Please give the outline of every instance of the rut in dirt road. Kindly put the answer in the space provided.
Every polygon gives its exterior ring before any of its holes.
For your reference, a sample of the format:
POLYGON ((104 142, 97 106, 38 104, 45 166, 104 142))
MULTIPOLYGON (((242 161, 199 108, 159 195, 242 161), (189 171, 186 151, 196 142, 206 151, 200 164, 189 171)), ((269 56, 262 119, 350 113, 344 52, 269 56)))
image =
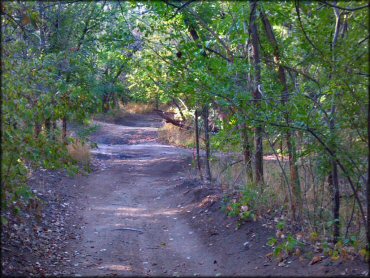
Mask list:
POLYGON ((84 192, 86 201, 85 207, 81 212, 83 228, 82 240, 77 245, 70 248, 78 251, 80 255, 74 264, 76 268, 71 272, 80 275, 192 275, 215 275, 220 271, 214 262, 218 259, 210 253, 192 229, 183 214, 190 213, 190 208, 181 204, 181 197, 173 194, 168 194, 168 190, 181 181, 186 174, 186 169, 191 158, 191 151, 160 144, 156 142, 157 132, 157 127, 142 127, 139 121, 130 127, 120 125, 98 122, 100 129, 93 139, 98 145, 98 149, 93 152, 106 168, 77 181, 84 192))

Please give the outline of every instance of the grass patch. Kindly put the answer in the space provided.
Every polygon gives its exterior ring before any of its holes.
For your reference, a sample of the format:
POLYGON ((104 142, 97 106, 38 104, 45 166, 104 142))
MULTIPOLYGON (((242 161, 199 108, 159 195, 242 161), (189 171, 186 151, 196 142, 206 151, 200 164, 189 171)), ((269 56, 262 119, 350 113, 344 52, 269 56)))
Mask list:
POLYGON ((88 144, 78 139, 74 139, 71 143, 67 145, 68 154, 70 155, 72 159, 81 164, 84 166, 88 166, 90 163, 91 158, 90 147, 88 144))
POLYGON ((152 112, 154 108, 154 106, 153 104, 135 103, 131 102, 123 105, 121 103, 120 108, 125 112, 131 114, 146 114, 152 112))
POLYGON ((101 113, 94 115, 94 119, 100 121, 109 122, 113 122, 117 119, 127 116, 128 113, 127 113, 119 108, 114 108, 116 109, 109 110, 109 111, 105 113, 101 113))
POLYGON ((130 103, 124 104, 124 106, 121 102, 118 107, 110 110, 104 113, 100 113, 95 115, 94 118, 95 120, 113 123, 120 120, 129 118, 131 116, 137 114, 145 114, 153 112, 154 107, 152 104, 136 103, 130 103))
POLYGON ((166 123, 163 127, 158 130, 158 132, 159 140, 165 143, 178 146, 185 147, 194 147, 195 138, 192 130, 188 130, 182 129, 169 123, 166 123))

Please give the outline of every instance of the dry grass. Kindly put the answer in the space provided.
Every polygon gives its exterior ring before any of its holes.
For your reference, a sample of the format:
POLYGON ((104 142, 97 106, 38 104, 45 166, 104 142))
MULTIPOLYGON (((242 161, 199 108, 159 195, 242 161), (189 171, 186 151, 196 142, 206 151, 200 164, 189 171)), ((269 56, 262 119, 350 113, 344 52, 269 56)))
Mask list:
POLYGON ((94 119, 100 121, 110 122, 114 122, 115 119, 120 118, 121 118, 127 115, 124 111, 118 108, 114 108, 116 109, 109 110, 109 111, 105 113, 101 113, 94 115, 94 119))
POLYGON ((189 131, 184 129, 180 129, 180 128, 169 123, 166 123, 163 127, 158 130, 159 140, 165 143, 178 146, 187 147, 193 147, 195 138, 194 137, 193 131, 189 131))
MULTIPOLYGON (((330 237, 332 232, 332 228, 327 226, 328 221, 332 220, 332 210, 333 202, 331 197, 332 193, 326 179, 318 176, 308 161, 300 161, 299 165, 299 172, 302 194, 301 196, 303 204, 302 216, 305 220, 307 230, 311 232, 316 229, 319 230, 323 238, 326 236, 330 237)), ((260 214, 269 213, 269 211, 284 209, 287 214, 291 213, 290 206, 289 188, 278 162, 279 161, 271 159, 264 159, 264 183, 263 193, 259 194, 258 207, 257 209, 260 214)), ((211 160, 211 171, 216 183, 220 185, 225 193, 231 193, 242 190, 246 187, 256 188, 248 180, 244 167, 243 162, 233 164, 232 166, 226 167, 234 162, 241 160, 241 157, 236 155, 231 156, 223 154, 217 156, 211 160)), ((347 231, 347 225, 352 218, 352 224, 349 228, 349 234, 356 235, 363 246, 366 241, 366 234, 358 213, 353 211, 354 198, 345 196, 351 196, 351 192, 342 180, 341 185, 341 190, 342 194, 340 214, 342 223, 341 232, 344 235, 347 231)), ((285 170, 289 180, 289 167, 285 158, 281 165, 285 170)))
POLYGON ((152 112, 154 108, 153 104, 135 103, 128 103, 123 105, 121 103, 120 108, 121 108, 126 112, 132 114, 144 114, 152 112))
POLYGON ((73 142, 69 144, 68 143, 67 149, 69 154, 72 158, 78 162, 83 164, 84 165, 89 165, 91 157, 89 145, 77 139, 73 142))
POLYGON ((241 162, 236 163, 235 162, 240 160, 240 157, 235 157, 231 155, 227 155, 221 154, 213 158, 210 164, 211 168, 211 172, 216 182, 221 185, 222 189, 227 192, 235 190, 240 189, 246 185, 248 181, 247 182, 247 177, 245 173, 243 163, 241 162), (231 166, 228 165, 235 163, 231 166))
MULTIPOLYGON (((248 180, 244 163, 241 156, 229 155, 219 155, 211 160, 211 170, 216 181, 220 184, 225 191, 231 191, 243 189, 247 184, 253 183, 253 181, 248 180)), ((284 187, 283 183, 284 181, 282 176, 280 167, 278 165, 277 161, 264 160, 264 180, 267 187, 271 187, 274 191, 282 195, 285 195, 284 187)))
POLYGON ((152 104, 136 103, 129 103, 123 104, 120 102, 118 107, 115 108, 110 110, 105 113, 101 113, 94 116, 94 119, 97 120, 108 122, 114 122, 118 120, 126 118, 131 115, 136 114, 144 114, 149 113, 153 111, 154 107, 152 104))

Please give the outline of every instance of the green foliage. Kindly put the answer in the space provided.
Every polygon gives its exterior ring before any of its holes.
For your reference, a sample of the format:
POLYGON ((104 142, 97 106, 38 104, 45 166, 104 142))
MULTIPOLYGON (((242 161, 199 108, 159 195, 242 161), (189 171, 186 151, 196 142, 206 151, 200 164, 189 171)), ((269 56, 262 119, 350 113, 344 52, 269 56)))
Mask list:
POLYGON ((284 230, 285 226, 285 222, 280 221, 280 222, 277 223, 276 228, 280 230, 284 230))
POLYGON ((269 239, 267 243, 267 245, 272 247, 276 245, 277 245, 278 241, 276 238, 273 237, 269 239))
POLYGON ((238 226, 245 222, 250 221, 256 221, 256 198, 258 193, 254 190, 246 187, 237 198, 229 199, 231 198, 223 198, 223 204, 221 210, 226 213, 230 217, 238 217, 238 226))
MULTIPOLYGON (((290 186, 285 186, 282 207, 287 208, 292 195, 308 202, 302 211, 310 222, 322 232, 345 221, 353 226, 352 216, 344 215, 348 208, 343 208, 340 218, 333 221, 332 208, 324 208, 324 204, 332 200, 332 189, 327 187, 327 179, 332 170, 332 155, 340 164, 341 193, 354 190, 360 195, 365 193, 365 175, 367 171, 367 119, 369 68, 368 38, 369 34, 367 8, 350 11, 339 10, 341 26, 336 30, 337 22, 333 7, 319 2, 288 2, 281 6, 273 2, 258 1, 256 21, 261 60, 260 65, 255 66, 250 37, 251 2, 225 1, 195 1, 178 10, 173 5, 182 5, 171 0, 172 5, 160 1, 134 2, 76 2, 70 3, 9 2, 3 4, 2 31, 3 50, 2 61, 2 165, 4 195, 2 200, 8 203, 17 198, 29 198, 23 189, 31 168, 43 167, 49 169, 67 167, 72 174, 76 170, 68 157, 61 135, 61 119, 83 121, 95 113, 117 109, 119 104, 131 100, 144 103, 168 103, 180 98, 186 111, 202 110, 206 104, 209 108, 213 125, 219 128, 218 134, 211 134, 211 150, 240 153, 246 145, 241 136, 245 129, 253 157, 255 128, 262 126, 264 154, 290 155, 286 141, 289 130, 294 147, 294 164, 298 169, 299 182, 304 188, 300 193, 292 192, 290 186), (270 41, 262 20, 264 14, 269 21, 276 40, 276 46, 270 41), (255 99, 256 89, 264 93, 260 102, 255 99), (285 72, 285 85, 278 66, 285 72), (335 31, 339 31, 337 42, 333 41, 335 31), (256 74, 260 71, 261 78, 256 85, 256 74)), ((230 201, 226 207, 229 215, 244 221, 255 219, 259 210, 271 204, 279 189, 275 185, 265 184, 263 190, 248 186, 235 201, 230 201)), ((354 219, 365 219, 358 208, 365 203, 356 201, 354 219)), ((366 2, 351 1, 344 3, 338 2, 338 6, 360 6, 366 2)), ((84 139, 95 129, 91 127, 79 133, 84 139)), ((282 174, 289 184, 289 172, 282 165, 282 174)), ((283 249, 291 250, 292 240, 283 249)), ((364 233, 364 226, 358 233, 364 233)))
POLYGON ((88 137, 92 134, 98 131, 100 127, 100 126, 95 124, 93 125, 82 126, 82 128, 78 130, 77 134, 79 138, 83 141, 87 140, 88 137))
MULTIPOLYGON (((3 53, 2 90, 3 94, 2 103, 1 127, 3 132, 1 148, 2 154, 2 203, 3 207, 14 206, 18 212, 17 202, 27 202, 32 196, 27 186, 27 177, 31 171, 40 167, 48 169, 66 168, 71 174, 76 173, 77 169, 68 154, 64 143, 61 137, 60 120, 65 117, 68 121, 73 120, 83 121, 100 108, 99 99, 94 90, 101 82, 97 59, 96 55, 91 55, 96 49, 94 41, 98 36, 103 19, 109 21, 108 13, 102 13, 103 4, 80 3, 85 9, 76 9, 77 5, 60 3, 49 5, 42 2, 30 2, 26 3, 6 2, 3 8, 4 15, 2 27, 3 53)), ((85 137, 94 130, 90 130, 79 135, 85 137)), ((118 91, 123 86, 118 86, 113 88, 118 91)))
POLYGON ((286 239, 280 240, 274 237, 270 238, 266 244, 274 249, 273 250, 273 255, 280 258, 286 256, 292 255, 296 253, 297 249, 301 250, 304 246, 304 243, 295 238, 291 235, 287 235, 286 239))

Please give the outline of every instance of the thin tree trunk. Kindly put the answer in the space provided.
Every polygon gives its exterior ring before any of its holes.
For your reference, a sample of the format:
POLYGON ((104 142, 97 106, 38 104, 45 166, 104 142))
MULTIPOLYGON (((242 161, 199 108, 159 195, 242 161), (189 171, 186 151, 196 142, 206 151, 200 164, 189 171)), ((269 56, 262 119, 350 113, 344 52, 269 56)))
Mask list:
POLYGON ((196 152, 196 156, 197 166, 201 180, 203 180, 203 178, 201 166, 200 156, 199 139, 199 124, 198 120, 199 114, 198 116, 198 111, 196 108, 194 117, 195 119, 195 138, 196 152))
MULTIPOLYGON (((296 164, 296 154, 293 135, 292 131, 288 129, 285 134, 286 138, 286 142, 288 150, 288 159, 290 170, 290 187, 292 190, 294 197, 291 204, 293 219, 296 219, 296 216, 300 217, 302 208, 301 191, 297 165, 296 164), (296 215, 296 208, 298 209, 298 215, 296 215)), ((273 49, 274 60, 278 66, 277 67, 279 81, 283 87, 282 97, 282 101, 283 105, 287 104, 289 100, 289 95, 286 74, 284 68, 281 66, 280 61, 281 60, 280 53, 277 41, 270 23, 268 18, 262 9, 260 9, 262 21, 264 26, 267 37, 274 50, 273 49)), ((291 120, 290 119, 288 110, 286 110, 284 114, 285 120, 287 125, 290 125, 291 120)))
POLYGON ((102 99, 102 109, 103 113, 105 113, 109 111, 109 101, 108 96, 106 92, 104 92, 102 99))
POLYGON ((67 133, 67 119, 65 115, 62 119, 62 137, 64 142, 66 143, 67 133))
MULTIPOLYGON (((340 236, 340 222, 339 218, 340 202, 340 194, 338 174, 338 169, 336 160, 333 158, 331 158, 331 165, 332 167, 331 172, 328 178, 329 185, 333 190, 334 201, 333 210, 333 217, 334 221, 333 228, 333 242, 336 244, 340 236)), ((340 13, 338 8, 334 8, 334 13, 336 18, 336 22, 334 35, 331 50, 332 50, 333 68, 333 73, 335 69, 335 47, 338 39, 341 26, 341 22, 340 13)), ((335 94, 333 94, 331 112, 329 124, 331 135, 334 139, 336 137, 335 122, 336 107, 335 100, 335 94)), ((332 146, 335 156, 337 146, 334 142, 334 146, 332 146)), ((333 74, 330 74, 329 79, 333 79, 333 74)))
MULTIPOLYGON (((46 42, 45 37, 45 26, 46 25, 42 24, 39 29, 40 31, 40 50, 42 53, 45 49, 46 42)), ((36 2, 38 3, 38 7, 40 16, 40 22, 44 22, 45 18, 44 20, 45 15, 44 10, 44 3, 40 2, 36 2)))
POLYGON ((42 127, 42 125, 40 123, 36 122, 35 123, 35 129, 34 127, 35 138, 38 138, 40 133, 41 133, 42 127))
POLYGON ((185 123, 186 119, 184 115, 180 106, 175 99, 176 98, 173 98, 173 102, 178 109, 182 119, 185 123))
MULTIPOLYGON (((66 143, 67 136, 67 117, 65 114, 62 119, 62 139, 66 145, 67 141, 66 143)), ((69 71, 66 76, 66 83, 68 84, 70 82, 71 78, 71 72, 69 71)))
POLYGON ((211 181, 212 178, 210 168, 210 149, 209 130, 209 124, 208 120, 209 114, 209 109, 207 105, 204 106, 203 115, 204 127, 205 139, 205 143, 206 157, 205 161, 206 171, 207 180, 211 181))
POLYGON ((50 118, 47 118, 44 122, 45 127, 46 131, 48 137, 51 138, 51 122, 50 118))
POLYGON ((53 120, 52 123, 52 140, 55 140, 56 138, 55 134, 57 127, 56 120, 53 120))
MULTIPOLYGON (((197 110, 195 111, 196 115, 195 119, 196 129, 196 135, 197 155, 197 160, 199 172, 202 180, 203 180, 203 177, 201 169, 201 164, 199 152, 199 133, 198 116, 198 112, 197 110)), ((197 32, 194 27, 190 24, 189 20, 185 16, 184 22, 187 27, 190 34, 194 42, 197 42, 199 39, 197 32)), ((207 153, 207 138, 206 141, 206 174, 209 179, 210 175, 210 170, 208 157, 209 153, 207 153)), ((205 124, 205 132, 208 136, 208 116, 207 119, 207 123, 203 123, 205 124)), ((200 48, 202 47, 198 45, 199 49, 200 48)))
MULTIPOLYGON (((296 153, 294 144, 295 144, 293 139, 292 138, 292 134, 289 130, 286 133, 286 141, 288 152, 288 160, 290 171, 290 185, 289 185, 293 194, 292 199, 291 205, 293 220, 298 220, 301 218, 302 210, 302 203, 300 183, 298 173, 298 168, 296 165, 296 153)), ((290 121, 287 115, 286 120, 289 124, 290 121)))
POLYGON ((118 99, 117 94, 112 94, 112 98, 113 100, 112 105, 113 109, 118 108, 119 107, 118 103, 118 99))
POLYGON ((160 94, 156 93, 155 98, 155 105, 156 109, 159 109, 159 95, 160 94))
MULTIPOLYGON (((253 176, 252 155, 252 145, 250 142, 249 134, 248 134, 250 130, 247 126, 245 117, 241 126, 242 147, 243 151, 244 165, 246 172, 248 183, 252 184, 253 182, 253 176)), ((252 77, 251 79, 251 74, 250 71, 247 75, 247 91, 248 95, 252 90, 251 83, 252 77)), ((245 34, 248 34, 247 22, 245 19, 243 22, 243 30, 245 34)), ((249 44, 249 40, 246 46, 246 53, 248 53, 249 44)), ((251 63, 250 55, 246 55, 248 59, 248 63, 251 63)), ((242 13, 244 18, 244 8, 242 8, 242 13)))
MULTIPOLYGON (((253 56, 253 65, 255 70, 253 94, 255 101, 255 105, 257 113, 260 107, 262 97, 259 88, 261 85, 261 71, 259 45, 259 37, 256 22, 257 0, 250 3, 251 9, 251 19, 250 26, 251 40, 253 56)), ((255 129, 255 143, 256 147, 255 156, 255 183, 261 186, 262 190, 263 178, 263 156, 262 133, 262 126, 259 122, 255 129)))
POLYGON ((252 158, 252 154, 250 141, 248 134, 248 129, 246 123, 243 123, 241 135, 242 135, 243 155, 244 163, 248 180, 248 183, 252 183, 253 181, 253 177, 252 158))

